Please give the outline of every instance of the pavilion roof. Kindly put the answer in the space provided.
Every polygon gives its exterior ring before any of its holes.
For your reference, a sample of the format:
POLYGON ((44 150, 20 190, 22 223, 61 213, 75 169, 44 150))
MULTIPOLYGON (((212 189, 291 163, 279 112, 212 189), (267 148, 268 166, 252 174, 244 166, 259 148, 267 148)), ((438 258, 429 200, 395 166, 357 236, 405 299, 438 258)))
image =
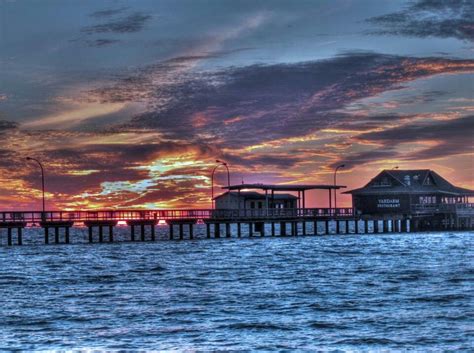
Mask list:
POLYGON ((222 187, 222 189, 235 190, 252 189, 256 189, 274 191, 295 191, 318 190, 330 190, 337 189, 346 188, 346 186, 340 185, 316 184, 264 184, 256 183, 254 184, 239 184, 222 187))

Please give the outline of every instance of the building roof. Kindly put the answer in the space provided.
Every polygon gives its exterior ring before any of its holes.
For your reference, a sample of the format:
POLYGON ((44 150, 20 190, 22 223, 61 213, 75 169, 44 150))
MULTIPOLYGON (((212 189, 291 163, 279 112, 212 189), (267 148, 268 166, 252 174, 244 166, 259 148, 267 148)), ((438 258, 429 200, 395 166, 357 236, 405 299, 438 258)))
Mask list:
POLYGON ((340 185, 335 185, 313 184, 287 184, 283 185, 275 184, 263 184, 257 183, 255 184, 239 184, 222 187, 222 189, 234 190, 251 189, 256 189, 274 191, 301 191, 317 189, 321 189, 325 190, 346 188, 346 186, 340 185))
POLYGON ((435 172, 428 169, 421 169, 419 170, 383 170, 368 183, 364 187, 344 192, 344 194, 363 195, 389 194, 426 193, 439 193, 454 196, 474 196, 474 190, 467 189, 455 186, 435 172), (381 183, 383 180, 385 184, 381 183))
MULTIPOLYGON (((240 191, 240 196, 245 198, 246 199, 265 199, 265 194, 260 193, 253 191, 240 191)), ((274 200, 285 200, 292 199, 290 200, 295 200, 298 198, 294 195, 290 194, 274 194, 273 197, 274 200)), ((222 194, 215 197, 214 200, 215 200, 229 194, 229 192, 226 192, 222 194)), ((231 195, 234 196, 238 197, 239 193, 237 192, 230 192, 231 195)), ((272 199, 272 195, 268 193, 268 199, 270 200, 272 199)))

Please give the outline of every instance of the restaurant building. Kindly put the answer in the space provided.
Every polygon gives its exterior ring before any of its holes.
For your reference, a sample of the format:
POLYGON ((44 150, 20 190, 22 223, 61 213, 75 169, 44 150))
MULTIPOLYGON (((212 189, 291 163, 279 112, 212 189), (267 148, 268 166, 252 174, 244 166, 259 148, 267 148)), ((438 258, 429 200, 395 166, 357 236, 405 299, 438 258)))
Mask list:
POLYGON ((381 217, 389 219, 397 218, 402 219, 410 219, 414 230, 463 229, 471 229, 474 224, 474 204, 470 203, 469 198, 474 196, 474 191, 472 190, 455 186, 432 170, 424 169, 420 170, 383 170, 368 183, 364 187, 345 192, 352 195, 353 208, 355 216, 366 217, 381 217))

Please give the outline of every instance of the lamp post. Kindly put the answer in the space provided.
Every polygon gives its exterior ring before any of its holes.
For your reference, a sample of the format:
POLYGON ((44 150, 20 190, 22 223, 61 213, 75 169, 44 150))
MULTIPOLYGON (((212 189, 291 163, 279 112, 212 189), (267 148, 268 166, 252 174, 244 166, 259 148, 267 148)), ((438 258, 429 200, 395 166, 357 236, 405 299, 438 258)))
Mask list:
POLYGON ((220 167, 221 166, 225 166, 227 171, 227 175, 228 187, 230 186, 230 174, 228 166, 229 165, 225 162, 217 159, 215 163, 219 163, 213 168, 211 175, 211 202, 213 210, 214 208, 214 176, 216 169, 220 167))
POLYGON ((44 169, 40 161, 36 159, 31 157, 27 157, 26 160, 35 162, 40 166, 42 179, 42 216, 44 219, 45 213, 45 186, 44 169))
POLYGON ((334 188, 335 186, 334 193, 334 204, 335 212, 337 212, 337 190, 336 186, 337 186, 336 182, 336 178, 337 172, 340 168, 344 168, 345 166, 345 164, 341 164, 336 167, 334 173, 334 188))
POLYGON ((220 160, 216 160, 216 163, 218 163, 225 166, 227 171, 227 175, 228 187, 230 186, 230 174, 228 166, 229 165, 225 162, 220 160))

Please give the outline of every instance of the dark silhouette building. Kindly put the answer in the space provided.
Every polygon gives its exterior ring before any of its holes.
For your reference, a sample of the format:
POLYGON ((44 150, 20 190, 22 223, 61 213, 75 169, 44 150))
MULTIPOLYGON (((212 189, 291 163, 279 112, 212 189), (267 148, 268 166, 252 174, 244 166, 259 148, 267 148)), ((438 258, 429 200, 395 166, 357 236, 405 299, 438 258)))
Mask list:
POLYGON ((432 170, 425 169, 421 170, 383 170, 364 187, 345 192, 347 194, 352 194, 353 206, 355 215, 368 218, 374 217, 410 219, 414 230, 459 229, 473 228, 474 220, 474 204, 469 202, 469 197, 474 196, 474 191, 455 186, 432 170))

